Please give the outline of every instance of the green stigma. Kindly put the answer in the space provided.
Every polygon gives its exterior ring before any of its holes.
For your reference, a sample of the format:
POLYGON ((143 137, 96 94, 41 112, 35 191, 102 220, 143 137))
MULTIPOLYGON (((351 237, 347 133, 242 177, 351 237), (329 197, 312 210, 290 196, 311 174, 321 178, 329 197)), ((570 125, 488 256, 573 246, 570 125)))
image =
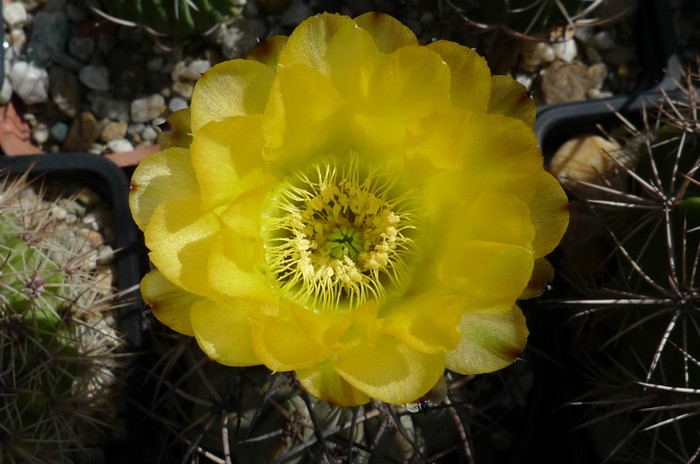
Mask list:
POLYGON ((361 234, 351 228, 343 226, 334 229, 327 237, 327 247, 332 257, 339 260, 343 260, 347 256, 353 261, 363 249, 364 245, 364 241, 361 234))

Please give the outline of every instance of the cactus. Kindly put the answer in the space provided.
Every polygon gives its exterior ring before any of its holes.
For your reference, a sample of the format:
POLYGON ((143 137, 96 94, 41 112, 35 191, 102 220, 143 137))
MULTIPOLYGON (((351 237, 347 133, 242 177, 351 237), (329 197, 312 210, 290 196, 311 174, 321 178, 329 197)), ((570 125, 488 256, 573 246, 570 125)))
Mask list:
POLYGON ((111 313, 112 290, 110 274, 96 270, 97 245, 86 238, 91 228, 64 212, 77 202, 74 198, 51 201, 43 200, 43 190, 36 194, 28 187, 26 174, 11 181, 7 173, 0 173, 0 452, 7 463, 73 463, 101 440, 108 423, 113 423, 115 410, 110 398, 114 393, 116 360, 115 353, 121 344, 111 313))
POLYGON ((153 34, 169 36, 176 40, 180 40, 192 35, 204 32, 229 17, 236 16, 240 13, 245 4, 245 0, 103 0, 103 10, 92 8, 95 12, 107 18, 123 24, 132 26, 141 25, 153 34))
POLYGON ((158 325, 154 330, 153 352, 160 355, 150 371, 148 386, 153 400, 147 405, 154 427, 148 437, 159 437, 160 462, 199 462, 228 463, 232 462, 327 463, 360 462, 376 463, 471 462, 496 462, 508 455, 520 433, 498 422, 509 414, 524 410, 524 398, 532 387, 529 365, 519 362, 495 375, 463 376, 446 371, 443 381, 419 402, 401 406, 393 406, 375 401, 353 409, 332 406, 307 395, 290 373, 272 373, 263 366, 237 368, 224 366, 208 359, 191 338, 168 332, 158 325))
MULTIPOLYGON (((700 276, 698 272, 700 252, 700 183, 697 178, 700 155, 700 121, 697 116, 699 98, 696 86, 699 77, 688 72, 686 81, 677 94, 664 94, 657 111, 644 111, 640 130, 626 119, 621 119, 630 135, 621 151, 609 153, 612 165, 608 172, 598 172, 595 182, 569 181, 570 193, 599 233, 599 237, 570 236, 567 242, 580 241, 589 254, 605 256, 601 266, 587 266, 565 253, 563 274, 568 276, 572 292, 560 303, 585 309, 577 312, 571 323, 576 329, 573 349, 588 386, 573 404, 586 406, 594 440, 604 458, 629 462, 693 462, 700 454, 698 405, 700 401, 700 276)), ((582 231, 573 226, 569 229, 575 234, 582 231)))

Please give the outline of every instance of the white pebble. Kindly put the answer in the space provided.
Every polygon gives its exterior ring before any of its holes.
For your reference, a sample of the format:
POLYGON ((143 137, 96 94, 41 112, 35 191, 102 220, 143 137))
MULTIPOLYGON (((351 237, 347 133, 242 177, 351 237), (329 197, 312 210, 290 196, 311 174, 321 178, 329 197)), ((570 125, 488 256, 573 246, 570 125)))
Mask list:
POLYGON ((202 73, 206 72, 211 66, 210 62, 207 60, 194 60, 181 72, 180 76, 184 78, 189 80, 196 81, 200 78, 202 73))
POLYGON ((6 75, 2 83, 2 87, 0 90, 0 105, 3 105, 7 103, 11 100, 13 92, 12 86, 7 76, 6 75))
POLYGON ((147 122, 161 115, 165 102, 163 95, 158 94, 154 94, 145 98, 137 99, 131 102, 131 120, 134 122, 147 122))
POLYGON ((153 143, 157 139, 158 133, 153 127, 149 126, 147 126, 143 131, 141 134, 143 140, 149 142, 153 143))
POLYGON ((6 4, 2 7, 3 19, 10 29, 20 27, 26 23, 27 19, 27 13, 24 4, 21 2, 11 2, 13 3, 6 4))
POLYGON ((168 107, 171 112, 174 112, 188 107, 188 104, 186 100, 180 97, 173 97, 170 101, 168 107))
POLYGON ((27 41, 26 34, 23 29, 19 28, 10 31, 10 41, 11 47, 15 55, 21 55, 25 48, 27 41))
POLYGON ((554 52, 555 57, 569 63, 573 61, 577 54, 577 47, 574 39, 570 39, 561 42, 557 42, 552 44, 552 48, 554 52))
POLYGON ((14 90, 22 99, 27 105, 46 102, 48 99, 48 94, 49 80, 47 71, 30 63, 20 61, 15 63, 10 70, 9 77, 11 83, 14 90))
POLYGON ((118 139, 112 140, 107 144, 108 148, 114 153, 119 153, 124 152, 133 151, 134 147, 128 140, 121 138, 123 139, 118 139))
POLYGON ((33 129, 33 133, 32 135, 36 143, 41 144, 45 143, 49 138, 50 134, 49 129, 44 123, 38 123, 36 127, 33 129))

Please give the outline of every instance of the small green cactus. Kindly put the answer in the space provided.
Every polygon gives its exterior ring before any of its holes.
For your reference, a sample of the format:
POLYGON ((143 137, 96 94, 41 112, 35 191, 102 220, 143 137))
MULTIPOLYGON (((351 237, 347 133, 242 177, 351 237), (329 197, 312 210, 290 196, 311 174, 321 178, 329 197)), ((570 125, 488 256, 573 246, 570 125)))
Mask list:
POLYGON ((27 186, 26 175, 10 181, 7 173, 0 173, 0 454, 2 463, 75 463, 90 446, 96 445, 107 423, 113 422, 114 410, 109 397, 114 391, 116 361, 115 352, 122 344, 111 315, 111 295, 106 297, 104 287, 111 294, 110 274, 96 270, 97 245, 84 238, 90 231, 86 225, 65 215, 65 209, 59 207, 60 201, 46 201, 27 186))
POLYGON ((239 15, 246 2, 242 0, 103 0, 104 11, 97 11, 107 17, 123 24, 144 26, 151 32, 157 35, 165 35, 177 40, 203 32, 228 18, 239 15))

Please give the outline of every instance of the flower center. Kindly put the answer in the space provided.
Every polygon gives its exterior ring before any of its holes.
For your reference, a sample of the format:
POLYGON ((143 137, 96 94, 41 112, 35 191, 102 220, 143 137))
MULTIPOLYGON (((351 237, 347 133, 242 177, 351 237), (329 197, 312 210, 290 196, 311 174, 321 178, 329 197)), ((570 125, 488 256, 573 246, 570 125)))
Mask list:
POLYGON ((309 173, 301 172, 280 183, 267 199, 262 222, 262 233, 265 244, 266 259, 271 273, 284 296, 316 312, 332 313, 350 310, 368 300, 384 298, 388 287, 398 287, 406 275, 408 258, 412 255, 413 241, 410 235, 414 227, 415 213, 410 210, 412 192, 397 192, 397 176, 371 168, 361 175, 357 155, 351 154, 342 169, 333 161, 314 165, 309 173))

